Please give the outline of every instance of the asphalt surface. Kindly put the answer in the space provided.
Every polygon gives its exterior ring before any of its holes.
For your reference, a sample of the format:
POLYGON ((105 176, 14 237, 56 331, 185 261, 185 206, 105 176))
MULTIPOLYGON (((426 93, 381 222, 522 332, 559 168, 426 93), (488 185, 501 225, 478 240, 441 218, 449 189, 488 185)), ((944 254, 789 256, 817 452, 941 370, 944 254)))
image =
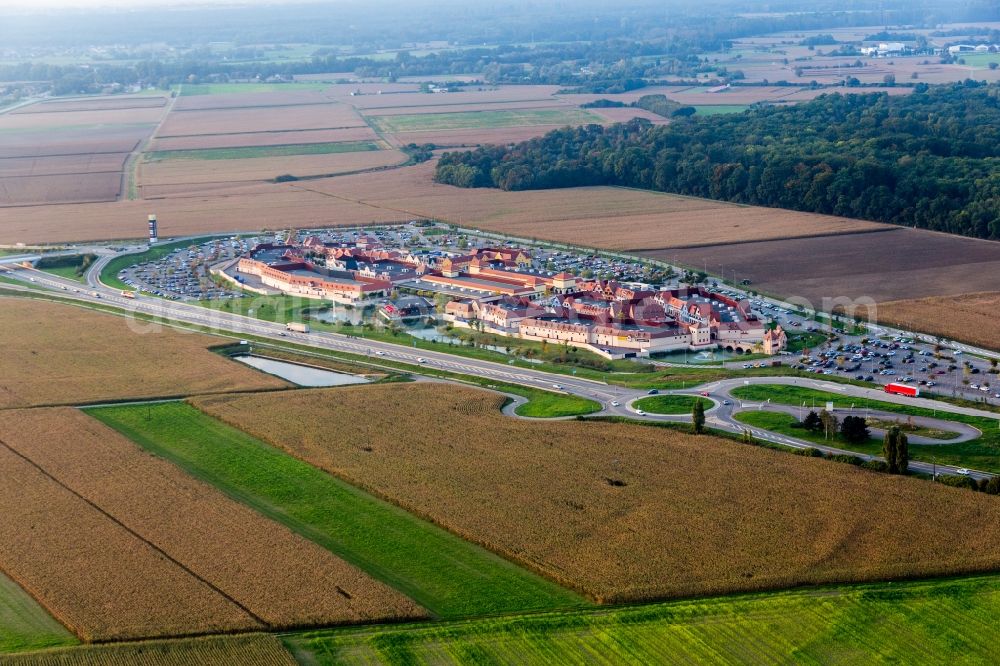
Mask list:
MULTIPOLYGON (((130 324, 137 334, 155 331, 157 327, 180 323, 210 328, 218 334, 238 338, 250 335, 340 352, 437 369, 540 389, 567 393, 596 401, 603 406, 601 414, 653 421, 689 422, 690 416, 639 415, 630 403, 646 395, 646 391, 615 386, 597 381, 431 351, 412 348, 402 345, 330 333, 287 331, 283 324, 272 323, 175 301, 143 296, 132 299, 123 297, 120 291, 100 284, 96 277, 110 257, 99 258, 87 275, 88 285, 41 272, 8 264, 0 275, 25 282, 23 289, 44 288, 66 298, 91 304, 104 304, 155 318, 161 323, 135 319, 130 324)), ((751 384, 790 384, 853 396, 935 409, 942 414, 955 413, 985 417, 1000 421, 994 413, 923 399, 890 395, 875 389, 798 377, 757 377, 719 381, 691 389, 662 392, 706 396, 714 403, 705 416, 708 426, 740 434, 749 427, 733 418, 740 406, 729 392, 736 387, 751 384)), ((815 448, 828 453, 856 455, 869 460, 873 457, 830 446, 825 446, 756 428, 749 428, 754 438, 795 448, 815 448)), ((911 461, 910 469, 928 473, 956 474, 958 468, 911 461)), ((972 478, 989 478, 990 473, 971 471, 972 478)))

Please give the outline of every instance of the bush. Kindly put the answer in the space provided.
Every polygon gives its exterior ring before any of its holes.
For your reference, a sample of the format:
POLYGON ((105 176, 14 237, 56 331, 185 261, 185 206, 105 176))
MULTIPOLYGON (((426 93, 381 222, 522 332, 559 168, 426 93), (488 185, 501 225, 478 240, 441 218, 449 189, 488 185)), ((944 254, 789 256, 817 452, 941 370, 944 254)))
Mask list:
POLYGON ((832 454, 827 456, 828 459, 832 461, 849 464, 857 466, 862 466, 865 462, 864 458, 848 454, 832 454))
POLYGON ((878 460, 869 460, 863 462, 860 466, 861 468, 877 472, 889 472, 889 467, 885 462, 878 460))
POLYGON ((824 455, 820 450, 815 448, 809 447, 798 451, 798 454, 807 457, 823 457, 824 455))
POLYGON ((977 482, 968 476, 956 475, 939 475, 937 479, 939 483, 949 486, 974 490, 978 489, 977 482))

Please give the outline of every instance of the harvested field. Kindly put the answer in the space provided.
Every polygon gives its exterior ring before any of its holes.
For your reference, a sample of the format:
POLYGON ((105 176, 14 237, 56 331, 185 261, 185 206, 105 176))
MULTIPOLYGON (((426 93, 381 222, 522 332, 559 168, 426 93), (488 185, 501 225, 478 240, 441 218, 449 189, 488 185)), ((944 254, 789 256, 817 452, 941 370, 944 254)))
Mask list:
POLYGON ((768 293, 801 298, 820 308, 824 298, 870 299, 879 302, 997 290, 1000 282, 1000 243, 921 230, 891 227, 888 232, 876 234, 845 234, 822 238, 781 240, 753 243, 712 245, 699 248, 642 253, 650 256, 700 267, 706 264, 708 272, 719 274, 724 266, 728 274, 752 280, 754 288, 768 293))
POLYGON ((230 182, 261 182, 273 179, 282 174, 290 174, 300 177, 339 174, 399 164, 407 161, 408 157, 399 151, 387 150, 374 150, 357 152, 226 160, 187 160, 181 159, 147 163, 142 165, 140 179, 145 193, 145 186, 230 182))
MULTIPOLYGON (((902 327, 908 330, 918 330, 949 339, 958 340, 981 347, 1000 350, 1000 292, 989 292, 964 294, 943 297, 935 296, 920 299, 884 302, 879 304, 876 318, 879 323, 902 327)), ((995 282, 1000 283, 1000 279, 994 275, 995 282)))
POLYGON ((274 132, 300 130, 335 129, 350 127, 364 127, 365 123, 352 108, 342 104, 311 105, 282 107, 280 112, 270 108, 238 108, 223 110, 175 111, 170 114, 157 133, 157 138, 162 139, 173 137, 221 134, 241 134, 257 132, 274 132))
POLYGON ((151 151, 185 150, 239 147, 345 142, 364 141, 373 141, 379 138, 367 125, 342 129, 308 130, 269 132, 253 132, 238 134, 223 134, 155 139, 150 147, 151 151))
POLYGON ((276 378, 249 369, 206 350, 209 345, 220 344, 222 340, 203 335, 182 333, 172 329, 150 330, 148 325, 112 315, 100 314, 73 306, 15 298, 0 298, 0 408, 53 404, 76 404, 96 401, 263 388, 281 388, 288 385, 276 378))
POLYGON ((89 111, 157 108, 164 107, 167 101, 166 97, 156 96, 124 97, 115 96, 87 99, 49 100, 16 109, 10 113, 14 115, 23 114, 56 113, 78 111, 89 111))
POLYGON ((384 132, 390 133, 435 131, 461 129, 484 129, 541 125, 578 125, 601 122, 601 118, 585 110, 569 107, 557 109, 538 109, 458 112, 429 114, 417 114, 371 117, 371 122, 384 132))
POLYGON ((330 472, 370 490, 533 569, 606 602, 777 588, 804 584, 952 574, 996 569, 1000 564, 1000 505, 992 497, 908 478, 875 474, 850 466, 654 427, 582 422, 523 422, 499 415, 500 396, 474 389, 419 383, 402 390, 386 385, 345 389, 198 398, 192 402, 201 409, 330 472), (395 406, 390 421, 369 407, 385 401, 395 406), (440 436, 442 422, 453 436, 440 436))
POLYGON ((255 146, 228 148, 179 151, 165 151, 146 153, 146 161, 152 162, 164 160, 182 159, 207 160, 234 160, 273 157, 287 157, 303 155, 315 155, 379 150, 378 145, 372 142, 340 142, 332 143, 297 144, 269 146, 255 146))
POLYGON ((101 130, 93 129, 81 130, 37 131, 0 134, 0 158, 111 153, 130 153, 149 133, 150 127, 116 127, 101 130))
POLYGON ((120 191, 122 179, 121 172, 78 173, 70 175, 6 176, 0 182, 0 206, 30 206, 47 204, 70 203, 103 202, 116 200, 120 191))
POLYGON ((0 243, 26 243, 135 238, 144 236, 146 216, 153 206, 159 217, 161 238, 210 232, 261 230, 278 228, 293 219, 299 228, 338 226, 390 222, 404 222, 414 218, 406 212, 374 207, 295 188, 304 184, 236 184, 221 184, 217 193, 198 195, 192 192, 192 186, 181 186, 175 190, 180 196, 149 201, 152 195, 147 191, 143 200, 88 204, 53 205, 41 207, 0 209, 0 243))
POLYGON ((124 127, 145 125, 150 129, 158 123, 164 112, 163 108, 153 107, 145 107, 134 109, 126 109, 71 111, 56 113, 29 113, 0 115, 0 136, 9 132, 32 130, 58 130, 63 131, 67 128, 71 131, 78 131, 84 128, 101 130, 108 126, 124 127))
POLYGON ((91 154, 39 157, 9 158, 0 159, 0 178, 6 178, 18 176, 43 176, 85 173, 116 172, 120 173, 127 157, 127 153, 104 153, 100 154, 91 154))
POLYGON ((289 90, 282 92, 271 92, 237 93, 206 95, 182 96, 177 99, 173 108, 174 112, 197 110, 222 109, 241 109, 265 107, 280 107, 313 104, 329 104, 331 99, 320 90, 289 90))
POLYGON ((6 656, 3 663, 12 666, 123 666, 137 664, 164 666, 217 666, 221 664, 239 664, 249 666, 295 666, 297 662, 284 648, 277 637, 263 633, 237 636, 203 637, 189 639, 144 641, 140 643, 128 643, 82 646, 74 648, 6 656))
POLYGON ((620 188, 598 187, 512 192, 490 189, 464 189, 432 183, 433 163, 379 173, 302 183, 298 186, 405 213, 411 217, 426 217, 518 236, 533 237, 620 250, 692 246, 717 242, 720 237, 732 242, 890 229, 895 228, 864 221, 765 208, 749 207, 702 199, 620 188))
POLYGON ((92 549, 66 561, 66 552, 77 552, 72 544, 92 537, 83 529, 79 537, 72 536, 72 513, 58 514, 55 520, 32 518, 27 508, 15 513, 14 530, 0 540, 0 564, 84 640, 122 639, 261 628, 278 629, 421 616, 418 606, 320 547, 189 476, 170 463, 151 456, 114 431, 74 408, 53 408, 9 411, 0 425, 0 467, 31 494, 36 487, 66 496, 68 511, 74 503, 78 513, 93 516, 95 526, 109 536, 109 541, 95 538, 92 549), (48 537, 45 545, 19 536, 24 528, 48 537), (152 561, 152 581, 161 572, 162 588, 142 585, 152 561), (121 559, 116 548, 133 556, 148 553, 150 557, 121 559), (220 611, 218 618, 201 613, 201 609, 220 611), (100 556, 101 547, 108 547, 109 557, 100 556), (104 576, 88 576, 93 570, 106 572, 104 576), (172 595, 171 582, 179 586, 172 595))

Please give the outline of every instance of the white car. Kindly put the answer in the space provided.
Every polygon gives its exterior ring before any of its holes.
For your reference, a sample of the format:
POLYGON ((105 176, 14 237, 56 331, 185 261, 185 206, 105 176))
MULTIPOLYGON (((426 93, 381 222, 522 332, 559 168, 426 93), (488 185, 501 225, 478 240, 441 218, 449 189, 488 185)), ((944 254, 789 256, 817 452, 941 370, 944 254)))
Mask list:
POLYGON ((557 384, 553 384, 552 387, 553 389, 558 390, 562 390, 563 387, 561 385, 557 384))
POLYGON ((425 363, 426 363, 426 359, 425 359, 422 357, 418 357, 417 360, 417 362, 422 364, 425 363))
POLYGON ((615 401, 611 401, 611 406, 616 407, 620 406, 620 402, 616 400, 615 401))
POLYGON ((646 412, 642 411, 644 410, 637 409, 636 412, 637 415, 642 416, 646 415, 646 412))
POLYGON ((957 474, 962 475, 968 475, 970 474, 970 470, 966 468, 958 468, 956 471, 957 474))
POLYGON ((376 355, 383 356, 385 355, 385 352, 380 350, 375 351, 376 355))

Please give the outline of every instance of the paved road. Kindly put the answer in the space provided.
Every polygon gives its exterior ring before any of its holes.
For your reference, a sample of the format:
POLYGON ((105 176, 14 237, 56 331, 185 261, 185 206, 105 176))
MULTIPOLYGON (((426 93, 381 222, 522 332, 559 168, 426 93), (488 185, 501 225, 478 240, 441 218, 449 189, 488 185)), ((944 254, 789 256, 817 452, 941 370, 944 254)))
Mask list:
MULTIPOLYGON (((646 395, 644 391, 619 387, 601 382, 527 368, 521 368, 488 361, 460 357, 446 353, 415 349, 402 345, 329 333, 301 333, 286 331, 285 326, 184 303, 143 296, 133 299, 122 297, 120 292, 97 284, 88 286, 39 271, 13 266, 5 275, 26 282, 25 289, 41 287, 56 291, 61 296, 92 304, 103 303, 156 318, 163 323, 151 323, 137 319, 131 324, 137 333, 149 332, 176 322, 211 328, 220 335, 235 337, 251 335, 329 350, 433 368, 546 390, 559 391, 594 400, 603 406, 601 414, 641 418, 652 421, 686 421, 690 416, 637 415, 630 403, 646 395)), ((889 395, 875 389, 797 377, 759 377, 718 381, 704 386, 670 393, 707 395, 714 403, 706 416, 707 425, 741 434, 748 427, 732 417, 739 407, 722 404, 726 400, 733 402, 729 392, 734 388, 748 384, 790 384, 839 393, 846 396, 864 397, 936 409, 943 413, 951 412, 998 419, 994 413, 921 399, 889 395)), ((815 448, 831 453, 858 454, 834 447, 819 446, 810 442, 751 427, 752 434, 759 439, 796 448, 815 448)), ((912 462, 910 468, 931 473, 931 464, 912 462)), ((954 474, 957 468, 940 465, 936 468, 939 473, 954 474)), ((974 478, 990 477, 988 473, 972 472, 974 478)))

